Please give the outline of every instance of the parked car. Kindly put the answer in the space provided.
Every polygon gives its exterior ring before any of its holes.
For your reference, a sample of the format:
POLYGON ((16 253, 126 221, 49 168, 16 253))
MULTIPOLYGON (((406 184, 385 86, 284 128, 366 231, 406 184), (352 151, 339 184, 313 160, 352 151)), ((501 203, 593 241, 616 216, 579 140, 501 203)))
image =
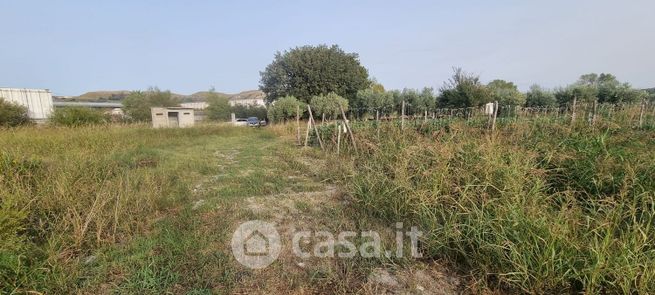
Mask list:
POLYGON ((266 126, 267 125, 267 121, 265 120, 261 120, 260 122, 260 126, 266 126))
POLYGON ((247 119, 243 118, 237 118, 234 123, 235 126, 248 126, 249 124, 247 119))
POLYGON ((253 127, 259 127, 260 125, 260 120, 256 117, 249 117, 247 120, 247 122, 248 126, 253 127))

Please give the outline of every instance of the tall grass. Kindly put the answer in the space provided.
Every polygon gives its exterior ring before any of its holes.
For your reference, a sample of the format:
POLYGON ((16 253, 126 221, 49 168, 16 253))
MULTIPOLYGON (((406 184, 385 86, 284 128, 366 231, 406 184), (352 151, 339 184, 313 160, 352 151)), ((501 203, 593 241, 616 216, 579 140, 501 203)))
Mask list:
POLYGON ((204 127, 189 129, 172 129, 154 130, 140 126, 108 127, 110 126, 72 128, 21 128, 0 131, 0 246, 0 293, 24 292, 34 290, 62 293, 70 292, 79 277, 75 272, 75 266, 85 259, 93 250, 103 246, 124 242, 148 230, 153 220, 189 195, 191 184, 187 171, 178 168, 189 166, 167 151, 170 147, 189 145, 207 136, 234 133, 230 127, 204 127))
POLYGON ((360 150, 358 156, 352 153, 346 164, 336 167, 342 172, 344 184, 362 210, 376 217, 391 221, 404 221, 419 224, 425 233, 421 248, 429 257, 446 259, 461 268, 462 272, 471 274, 480 287, 520 293, 655 293, 655 161, 655 138, 652 131, 625 128, 602 122, 592 129, 582 122, 573 128, 556 122, 536 120, 509 122, 492 135, 466 122, 449 122, 428 128, 410 125, 403 132, 397 126, 383 125, 379 139, 373 126, 366 124, 355 129, 360 150))

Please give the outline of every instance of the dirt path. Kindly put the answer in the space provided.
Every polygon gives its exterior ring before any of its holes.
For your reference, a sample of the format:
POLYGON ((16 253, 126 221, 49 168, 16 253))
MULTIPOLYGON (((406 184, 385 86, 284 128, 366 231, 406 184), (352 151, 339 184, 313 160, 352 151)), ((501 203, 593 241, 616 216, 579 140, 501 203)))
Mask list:
MULTIPOLYGON (((251 294, 255 293, 262 294, 352 293, 371 294, 457 294, 460 284, 459 280, 434 263, 429 264, 406 260, 379 258, 319 258, 315 257, 299 258, 292 249, 293 234, 304 229, 313 232, 326 231, 337 236, 340 231, 352 231, 373 230, 383 233, 383 242, 387 245, 393 243, 393 234, 388 226, 377 223, 356 212, 352 206, 352 202, 338 187, 325 183, 318 176, 325 165, 320 156, 312 152, 302 152, 295 150, 297 155, 292 159, 282 156, 278 161, 293 161, 292 166, 298 168, 299 174, 285 176, 289 181, 305 183, 301 187, 314 187, 312 190, 292 190, 282 193, 248 197, 239 202, 237 218, 232 221, 233 229, 243 222, 251 220, 260 220, 274 224, 281 237, 282 249, 276 261, 264 269, 251 270, 239 265, 235 266, 243 272, 233 290, 236 293, 251 294)), ((223 246, 229 248, 230 240, 225 240, 223 246)))

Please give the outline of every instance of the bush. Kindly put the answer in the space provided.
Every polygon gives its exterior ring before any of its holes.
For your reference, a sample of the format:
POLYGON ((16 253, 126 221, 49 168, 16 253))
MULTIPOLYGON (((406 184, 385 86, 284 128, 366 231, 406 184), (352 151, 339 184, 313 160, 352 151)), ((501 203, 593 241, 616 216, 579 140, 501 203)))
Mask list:
POLYGON ((13 127, 21 125, 29 124, 31 121, 28 115, 28 111, 26 107, 17 104, 12 102, 7 101, 0 97, 0 127, 13 127))
POLYGON ((306 110, 306 105, 302 102, 298 101, 295 97, 291 96, 287 96, 277 100, 273 104, 269 106, 267 114, 268 119, 274 122, 280 122, 285 121, 296 116, 296 113, 299 107, 300 112, 300 116, 302 116, 306 110))
POLYGON ((51 122, 56 125, 69 126, 79 126, 88 125, 101 124, 106 122, 105 116, 99 111, 87 108, 77 107, 73 107, 69 108, 56 109, 50 119, 51 122))
POLYGON ((208 106, 205 110, 209 119, 219 121, 226 121, 230 120, 231 110, 228 97, 221 95, 217 93, 210 89, 207 99, 208 106))
POLYGON ((179 106, 179 99, 173 97, 170 91, 162 91, 157 88, 151 88, 146 92, 138 91, 131 92, 123 101, 124 108, 126 115, 135 121, 148 122, 152 120, 151 107, 172 107, 179 106))

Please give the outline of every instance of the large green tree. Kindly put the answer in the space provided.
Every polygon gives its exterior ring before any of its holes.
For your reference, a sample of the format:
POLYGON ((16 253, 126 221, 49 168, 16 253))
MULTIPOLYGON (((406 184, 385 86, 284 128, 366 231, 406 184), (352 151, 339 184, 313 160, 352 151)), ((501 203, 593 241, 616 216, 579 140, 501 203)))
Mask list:
POLYGON ((124 108, 125 112, 132 120, 144 122, 151 121, 151 114, 150 107, 170 107, 179 106, 179 100, 171 95, 171 91, 162 91, 155 87, 156 88, 150 88, 146 91, 132 91, 123 101, 124 108))
POLYGON ((346 53, 336 45, 330 46, 321 45, 297 47, 282 53, 277 52, 274 59, 261 74, 260 89, 266 93, 267 100, 271 102, 285 96, 293 96, 306 103, 314 96, 333 92, 350 100, 354 99, 358 91, 367 88, 371 82, 368 77, 368 71, 360 64, 357 53, 346 53))
POLYGON ((491 95, 492 100, 498 101, 500 105, 523 105, 526 99, 524 95, 519 91, 517 86, 512 82, 496 79, 487 84, 487 87, 491 95))
POLYGON ((464 72, 461 68, 454 68, 454 74, 440 89, 441 94, 438 103, 440 107, 447 107, 454 108, 478 106, 491 101, 491 98, 487 87, 481 83, 479 76, 478 76, 464 72))

